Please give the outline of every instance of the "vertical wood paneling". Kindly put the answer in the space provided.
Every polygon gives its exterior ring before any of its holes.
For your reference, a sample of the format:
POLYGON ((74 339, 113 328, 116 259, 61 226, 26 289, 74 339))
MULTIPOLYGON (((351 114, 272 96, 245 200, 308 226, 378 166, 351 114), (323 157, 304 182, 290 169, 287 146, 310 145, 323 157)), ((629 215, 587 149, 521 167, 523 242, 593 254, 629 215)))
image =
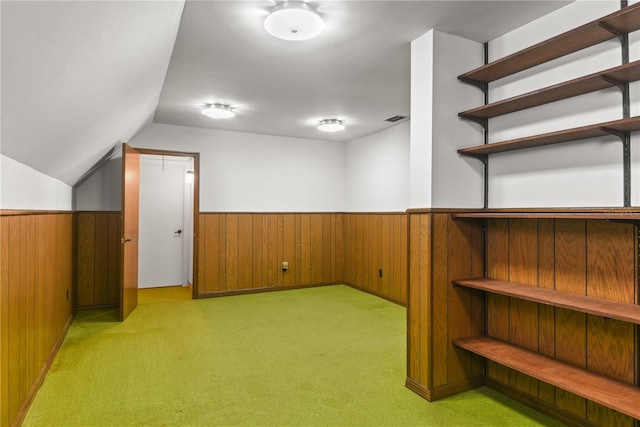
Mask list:
POLYGON ((226 261, 225 265, 226 269, 225 282, 227 289, 238 289, 238 214, 228 214, 226 217, 225 229, 226 243, 225 250, 226 248, 226 261))
MULTIPOLYGON (((488 270, 487 274, 489 278, 501 280, 509 280, 509 222, 506 220, 492 220, 488 222, 487 246, 488 270)), ((510 299, 504 296, 491 294, 487 296, 487 331, 488 335, 507 341, 509 340, 509 313, 510 299)), ((491 361, 487 361, 487 376, 504 383, 508 385, 510 377, 509 369, 491 361)))
MULTIPOLYGON (((448 379, 449 347, 449 341, 447 300, 448 262, 449 243, 448 214, 435 214, 433 218, 433 242, 440 242, 433 245, 433 265, 431 266, 432 278, 425 277, 421 280, 428 282, 432 280, 427 289, 431 292, 433 304, 432 324, 427 326, 431 328, 432 342, 432 375, 431 386, 435 388, 446 384, 448 379)), ((422 268, 428 270, 430 260, 425 259, 422 268)), ((430 241, 422 243, 431 245, 430 241)))
MULTIPOLYGON (((538 283, 539 287, 550 289, 554 289, 555 285, 555 271, 554 267, 555 263, 554 237, 554 220, 538 220, 538 283)), ((551 306, 540 304, 538 307, 539 331, 538 340, 538 350, 540 353, 550 357, 555 357, 555 309, 551 306)), ((555 387, 543 382, 538 381, 538 397, 546 402, 555 403, 555 387)))
POLYGON ((322 261, 323 252, 322 248, 323 236, 322 229, 323 225, 322 216, 319 214, 312 214, 310 217, 310 283, 322 283, 322 275, 323 259, 322 261))
POLYGON ((9 227, 10 217, 3 217, 0 217, 0 425, 6 426, 10 425, 9 402, 9 354, 9 347, 10 343, 9 336, 9 314, 11 309, 9 305, 9 289, 10 251, 8 250, 10 246, 10 229, 9 227))
POLYGON ((95 214, 89 213, 78 213, 78 230, 77 237, 78 252, 77 290, 77 303, 78 307, 92 306, 94 303, 94 261, 95 239, 95 214))
POLYGON ((407 300, 408 272, 408 238, 407 215, 401 214, 344 214, 344 278, 345 282, 372 293, 405 305, 407 300), (382 269, 382 277, 378 276, 382 269))
MULTIPOLYGON (((509 280, 513 282, 537 287, 538 277, 537 271, 538 263, 538 248, 537 221, 512 219, 509 226, 509 280)), ((521 347, 534 351, 538 351, 538 304, 518 299, 513 297, 510 302, 509 319, 509 330, 510 342, 521 347)), ((537 396, 538 392, 538 381, 517 371, 510 371, 510 383, 519 390, 537 396)))
POLYGON ((113 213, 109 215, 108 252, 108 281, 107 304, 119 304, 121 274, 120 273, 120 266, 121 258, 120 254, 121 244, 120 245, 121 228, 120 213, 113 213))
MULTIPOLYGON (((587 295, 629 303, 636 303, 635 278, 636 272, 634 267, 637 254, 633 225, 616 223, 609 224, 601 221, 587 221, 587 262, 587 295)), ((634 325, 627 323, 603 318, 596 316, 587 316, 587 369, 632 384, 635 380, 636 349, 634 345, 634 325)), ((592 402, 587 402, 587 419, 599 425, 634 426, 633 420, 592 402)))
POLYGON ((321 252, 322 262, 320 274, 320 283, 329 283, 333 282, 332 271, 332 246, 331 248, 332 240, 332 223, 333 215, 319 215, 321 221, 322 231, 321 252))
MULTIPOLYGON (((584 221, 556 220, 555 240, 556 270, 556 289, 586 295, 586 254, 584 249, 586 245, 586 230, 584 221)), ((563 309, 556 309, 556 358, 582 368, 586 367, 586 314, 563 309)), ((576 396, 561 389, 556 389, 556 404, 560 407, 581 417, 586 417, 586 401, 582 398, 576 396)))
POLYGON ((36 384, 40 382, 50 356, 62 338, 72 313, 71 301, 67 298, 72 289, 73 267, 73 238, 72 213, 66 214, 33 214, 2 216, 0 220, 0 252, 1 256, 0 299, 0 425, 11 425, 32 398, 36 384))
POLYGON ((339 283, 343 281, 344 239, 343 214, 292 214, 267 213, 263 214, 203 213, 200 217, 200 242, 199 259, 201 276, 198 292, 203 294, 274 287, 286 287, 328 283, 339 283), (284 260, 289 263, 288 272, 282 272, 281 264, 284 260))
POLYGON ((237 240, 237 289, 243 289, 252 288, 253 281, 252 277, 253 263, 252 259, 253 253, 253 228, 252 214, 241 214, 237 216, 237 231, 238 235, 237 240))

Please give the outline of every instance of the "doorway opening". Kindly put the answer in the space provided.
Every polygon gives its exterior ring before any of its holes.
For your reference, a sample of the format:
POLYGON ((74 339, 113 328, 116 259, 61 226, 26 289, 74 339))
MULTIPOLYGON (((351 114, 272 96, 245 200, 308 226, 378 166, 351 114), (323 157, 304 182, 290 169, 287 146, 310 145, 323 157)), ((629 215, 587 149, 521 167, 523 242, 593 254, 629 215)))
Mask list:
POLYGON ((193 153, 135 148, 140 153, 139 232, 139 261, 138 287, 142 303, 186 299, 197 298, 197 236, 199 208, 199 154, 193 153))

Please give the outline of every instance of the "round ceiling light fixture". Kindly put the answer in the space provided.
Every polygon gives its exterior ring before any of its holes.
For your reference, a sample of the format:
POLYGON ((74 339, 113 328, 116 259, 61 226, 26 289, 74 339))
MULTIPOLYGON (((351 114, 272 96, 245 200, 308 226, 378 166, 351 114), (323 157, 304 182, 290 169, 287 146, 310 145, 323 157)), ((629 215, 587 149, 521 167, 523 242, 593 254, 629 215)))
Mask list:
POLYGON ((324 27, 324 23, 317 11, 310 7, 303 1, 286 1, 275 6, 269 15, 265 18, 264 25, 267 32, 273 36, 284 40, 297 41, 308 40, 320 34, 324 27))
POLYGON ((231 106, 223 104, 216 103, 214 104, 208 104, 203 108, 202 113, 204 115, 211 118, 218 119, 230 118, 235 116, 235 112, 232 110, 231 106))
POLYGON ((325 119, 320 122, 317 127, 318 130, 326 132, 336 132, 341 131, 345 129, 345 127, 342 121, 337 119, 325 119))

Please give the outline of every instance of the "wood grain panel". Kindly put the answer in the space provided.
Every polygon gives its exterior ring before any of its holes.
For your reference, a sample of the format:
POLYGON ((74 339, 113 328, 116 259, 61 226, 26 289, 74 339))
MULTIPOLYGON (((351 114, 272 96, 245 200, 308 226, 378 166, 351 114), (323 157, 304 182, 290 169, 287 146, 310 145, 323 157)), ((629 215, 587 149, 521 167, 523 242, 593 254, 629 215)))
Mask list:
POLYGON ((9 264, 10 260, 9 241, 9 227, 10 217, 0 217, 0 425, 10 425, 9 410, 9 313, 10 309, 9 302, 9 264))
MULTIPOLYGON (((488 267, 487 274, 490 278, 501 280, 509 280, 509 220, 490 220, 487 224, 487 263, 488 267)), ((510 298, 498 295, 487 295, 487 334, 491 336, 508 342, 510 330, 509 322, 510 298)), ((510 370, 492 361, 487 361, 487 376, 506 384, 510 382, 510 370)))
POLYGON ((252 288, 253 263, 252 259, 253 253, 253 222, 251 214, 239 214, 237 218, 237 289, 243 289, 252 288))
POLYGON ((119 304, 120 288, 120 267, 122 246, 120 240, 121 214, 117 212, 78 212, 77 217, 76 239, 78 247, 76 263, 77 267, 76 299, 75 303, 78 308, 87 308, 114 305, 119 304))
POLYGON ((77 303, 78 307, 92 306, 94 303, 94 261, 95 239, 95 214, 91 213, 78 213, 78 222, 77 243, 78 247, 77 276, 77 303))
POLYGON ((54 354, 63 337, 72 314, 70 297, 73 278, 73 238, 72 213, 38 214, 30 212, 23 215, 16 211, 1 218, 0 227, 0 348, 0 424, 5 425, 19 424, 42 379, 54 354))
POLYGON ((300 279, 302 270, 300 263, 301 252, 299 245, 297 245, 301 229, 301 220, 295 215, 282 215, 283 229, 283 255, 280 262, 276 261, 272 266, 279 271, 282 278, 282 285, 287 286, 292 286, 298 283, 300 279), (289 262, 289 268, 287 272, 282 272, 281 267, 281 262, 289 262))
MULTIPOLYGON (((554 220, 544 219, 537 220, 538 228, 538 286, 542 288, 551 289, 555 289, 555 271, 554 267, 555 263, 554 241, 555 237, 554 232, 554 220)), ((538 304, 538 351, 542 354, 551 357, 555 357, 555 309, 549 305, 538 304)), ((546 402, 555 403, 555 387, 543 382, 538 382, 538 397, 546 402)))
POLYGON ((306 285, 343 282, 343 247, 344 231, 342 214, 250 213, 202 213, 200 217, 200 243, 199 260, 201 275, 199 294, 203 297, 231 292, 278 287, 297 287, 306 285), (288 272, 282 272, 281 264, 284 260, 289 263, 288 272))
POLYGON ((358 288, 398 303, 406 306, 408 279, 408 231, 407 214, 358 214, 344 214, 344 278, 345 282, 358 288))
MULTIPOLYGON (((533 220, 512 219, 509 225, 509 281, 537 287, 538 277, 538 246, 537 221, 533 220)), ((536 303, 525 301, 511 297, 509 315, 509 328, 510 343, 534 351, 538 351, 538 307, 536 303)), ((538 381, 517 371, 511 370, 510 375, 510 384, 519 390, 537 396, 538 390, 538 381)))
POLYGON ((252 267, 251 271, 252 275, 251 288, 258 288, 264 283, 263 278, 263 261, 265 257, 263 253, 264 248, 262 244, 263 240, 263 218, 259 215, 252 215, 252 258, 252 267))
POLYGON ((309 239, 310 251, 309 280, 310 283, 322 283, 322 268, 323 264, 322 255, 323 254, 322 247, 323 237, 322 228, 322 216, 318 214, 311 214, 309 217, 309 239))
MULTIPOLYGON (((577 220, 555 220, 556 289, 586 295, 586 254, 584 249, 586 245, 586 226, 585 221, 577 220)), ((560 360, 582 368, 586 367, 586 315, 565 309, 556 309, 556 358, 560 360)), ((581 417, 586 417, 586 400, 560 389, 556 389, 556 402, 557 406, 581 417)))
MULTIPOLYGON (((446 213, 432 216, 433 226, 433 245, 432 250, 433 258, 432 273, 431 277, 423 278, 429 285, 428 289, 431 294, 433 308, 432 313, 432 324, 426 326, 431 328, 432 362, 432 370, 431 387, 438 387, 447 383, 448 373, 449 338, 447 309, 448 267, 449 238, 448 221, 446 213)), ((422 259, 422 268, 428 271, 430 259, 422 259)), ((421 240, 421 245, 431 245, 430 240, 426 238, 421 240)), ((420 251, 425 251, 424 246, 420 251)))

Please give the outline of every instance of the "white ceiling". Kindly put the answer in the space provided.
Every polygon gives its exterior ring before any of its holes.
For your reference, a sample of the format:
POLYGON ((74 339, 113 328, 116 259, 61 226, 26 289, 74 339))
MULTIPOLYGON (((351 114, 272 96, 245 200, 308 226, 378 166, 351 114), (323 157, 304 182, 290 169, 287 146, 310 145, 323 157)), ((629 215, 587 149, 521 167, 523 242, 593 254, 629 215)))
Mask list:
POLYGON ((72 185, 114 144, 127 140, 152 120, 159 123, 280 135, 346 141, 391 127, 383 119, 395 115, 409 115, 410 41, 433 28, 483 42, 494 38, 567 4, 568 1, 313 1, 326 22, 325 31, 316 39, 300 42, 289 42, 270 37, 263 28, 263 20, 274 3, 270 1, 187 1, 185 5, 180 1, 129 1, 115 2, 73 1, 14 2, 1 1, 2 60, 2 153, 72 185), (238 116, 229 120, 212 120, 200 114, 200 107, 207 102, 226 102, 234 106, 238 116), (343 118, 348 130, 332 135, 318 132, 313 124, 323 118, 343 118))

